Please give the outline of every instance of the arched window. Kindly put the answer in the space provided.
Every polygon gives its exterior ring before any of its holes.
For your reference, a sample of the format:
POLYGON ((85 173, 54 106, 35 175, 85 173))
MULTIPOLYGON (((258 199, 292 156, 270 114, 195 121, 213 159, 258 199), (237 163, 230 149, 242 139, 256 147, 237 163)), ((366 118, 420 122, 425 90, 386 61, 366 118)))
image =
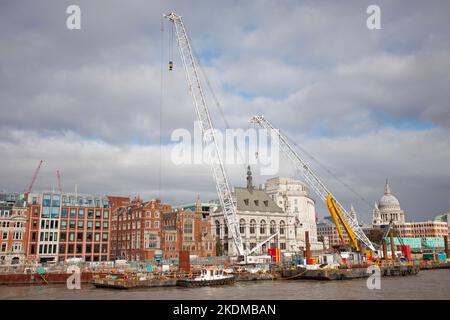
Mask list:
POLYGON ((255 234, 256 222, 253 218, 250 222, 250 234, 255 234))
POLYGON ((279 231, 280 235, 284 235, 285 233, 285 223, 282 219, 280 222, 280 227, 279 231))
POLYGON ((241 234, 245 234, 245 225, 246 223, 244 219, 240 219, 239 224, 240 228, 240 232, 241 234))
POLYGON ((273 220, 271 220, 270 223, 270 234, 272 234, 276 233, 276 222, 273 220))
POLYGON ((266 222, 265 220, 261 220, 260 225, 260 234, 266 234, 266 222))
POLYGON ((215 222, 216 230, 216 235, 219 239, 220 235, 220 223, 217 219, 215 222))

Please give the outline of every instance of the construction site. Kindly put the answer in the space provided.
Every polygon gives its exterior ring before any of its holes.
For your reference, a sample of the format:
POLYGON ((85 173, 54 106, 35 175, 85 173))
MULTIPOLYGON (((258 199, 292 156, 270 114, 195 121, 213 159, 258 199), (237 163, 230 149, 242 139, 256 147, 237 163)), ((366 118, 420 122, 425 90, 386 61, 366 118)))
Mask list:
MULTIPOLYGON (((298 177, 268 179, 264 188, 253 186, 251 167, 247 167, 247 187, 231 187, 219 148, 204 89, 188 32, 181 16, 171 11, 163 17, 170 22, 178 48, 197 120, 200 124, 204 145, 209 147, 216 161, 209 161, 219 201, 203 203, 199 199, 192 204, 173 207, 158 200, 144 201, 140 198, 130 199, 110 196, 100 197, 62 192, 60 171, 56 171, 58 190, 46 193, 33 193, 32 188, 43 162, 39 162, 30 184, 24 193, 3 201, 1 220, 6 232, 11 223, 5 221, 14 217, 11 227, 16 229, 2 238, 2 253, 15 246, 10 253, 2 256, 0 284, 39 284, 64 283, 70 275, 71 265, 80 268, 82 281, 99 287, 124 288, 188 285, 223 285, 238 281, 275 280, 343 280, 369 277, 376 273, 382 276, 415 276, 421 269, 450 268, 448 257, 448 222, 433 223, 444 228, 442 234, 413 237, 404 234, 415 226, 405 225, 404 214, 386 181, 385 194, 374 210, 373 226, 366 228, 359 223, 353 210, 347 210, 303 158, 294 142, 262 115, 249 116, 248 122, 267 132, 270 138, 278 142, 280 153, 298 173, 298 177), (329 210, 329 230, 338 235, 332 244, 329 239, 332 235, 318 232, 314 201, 322 201, 329 210), (392 215, 384 213, 384 208, 390 208, 392 215), (305 210, 296 208, 303 202, 305 210), (19 227, 23 235, 15 236, 19 227), (127 229, 139 231, 127 233, 127 229)), ((174 70, 174 61, 170 60, 167 67, 168 73, 174 70)))

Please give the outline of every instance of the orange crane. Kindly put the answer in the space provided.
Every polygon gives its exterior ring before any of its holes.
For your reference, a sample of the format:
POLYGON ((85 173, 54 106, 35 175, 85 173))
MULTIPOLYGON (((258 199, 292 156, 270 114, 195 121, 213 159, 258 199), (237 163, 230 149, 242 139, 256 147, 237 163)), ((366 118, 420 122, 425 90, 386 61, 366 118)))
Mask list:
POLYGON ((43 162, 41 159, 32 177, 32 179, 24 195, 25 197, 23 198, 27 199, 28 198, 28 194, 31 193, 32 189, 33 186, 36 180, 40 169, 43 162))

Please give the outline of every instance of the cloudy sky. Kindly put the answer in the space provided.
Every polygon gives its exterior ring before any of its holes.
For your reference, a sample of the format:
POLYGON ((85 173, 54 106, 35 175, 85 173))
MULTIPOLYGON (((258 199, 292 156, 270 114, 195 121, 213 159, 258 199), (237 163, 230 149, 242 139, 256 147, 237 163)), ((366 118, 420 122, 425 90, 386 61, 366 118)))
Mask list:
MULTIPOLYGON (((352 202, 363 220, 369 221, 373 202, 381 198, 386 177, 407 215, 407 220, 425 220, 450 210, 450 26, 448 1, 248 1, 126 1, 47 1, 2 0, 0 4, 0 149, 0 189, 19 192, 25 189, 39 160, 45 160, 34 190, 52 189, 56 184, 56 170, 61 170, 63 190, 86 193, 140 196, 146 199, 159 197, 172 204, 194 201, 198 194, 205 200, 216 198, 213 177, 206 165, 174 165, 171 161, 171 132, 179 127, 193 131, 194 113, 183 69, 171 35, 171 25, 165 20, 161 33, 161 14, 173 10, 182 15, 194 47, 230 127, 248 129, 248 118, 256 114, 263 114, 319 162, 306 158, 341 202, 348 207, 352 202), (381 7, 381 30, 370 30, 366 27, 367 7, 374 2, 381 7), (68 30, 66 7, 75 3, 81 7, 81 30, 68 30), (167 71, 167 61, 174 60, 174 71, 167 71)), ((244 166, 228 166, 231 185, 241 186, 245 184, 244 166)), ((224 128, 224 121, 211 99, 211 115, 217 127, 224 128)), ((282 159, 280 175, 298 177, 298 173, 282 159)), ((254 179, 258 185, 266 180, 255 166, 254 179)), ((318 205, 319 216, 326 216, 324 205, 318 205)))

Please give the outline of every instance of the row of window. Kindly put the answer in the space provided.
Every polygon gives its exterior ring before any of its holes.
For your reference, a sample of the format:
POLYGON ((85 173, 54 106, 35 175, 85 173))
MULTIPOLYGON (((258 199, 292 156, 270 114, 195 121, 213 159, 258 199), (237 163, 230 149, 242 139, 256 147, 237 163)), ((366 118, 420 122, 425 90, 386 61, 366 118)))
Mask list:
MULTIPOLYGON (((13 235, 13 240, 22 240, 23 238, 23 233, 21 232, 14 232, 13 235)), ((8 240, 9 234, 9 232, 2 232, 2 240, 8 240)))
MULTIPOLYGON (((75 229, 76 227, 79 229, 83 229, 85 225, 85 221, 81 220, 76 221, 74 220, 68 220, 70 221, 65 220, 61 220, 61 230, 66 230, 67 228, 71 229, 75 229)), ((100 221, 95 221, 95 230, 101 230, 103 226, 103 230, 107 230, 109 227, 109 222, 104 220, 102 225, 101 221, 100 221)), ((94 228, 94 224, 93 221, 87 221, 86 226, 87 229, 89 230, 94 228)))
MULTIPOLYGON (((79 196, 79 197, 72 196, 68 196, 62 195, 62 205, 82 205, 94 207, 101 207, 105 208, 109 207, 108 199, 88 198, 79 196)), ((59 195, 44 194, 42 203, 43 207, 59 207, 61 199, 59 195)), ((33 204, 38 204, 38 198, 33 196, 32 201, 33 204)))
MULTIPOLYGON (((78 219, 84 219, 85 215, 85 209, 78 209, 72 208, 71 207, 70 212, 68 208, 62 208, 61 211, 61 217, 66 219, 69 215, 71 219, 72 218, 78 217, 78 219)), ((94 218, 98 219, 103 217, 104 219, 108 219, 109 217, 109 210, 104 210, 102 215, 102 210, 93 210, 89 209, 88 211, 87 209, 87 218, 90 219, 94 218)))
POLYGON ((60 244, 59 247, 59 251, 58 249, 59 254, 71 254, 75 253, 78 254, 87 253, 85 254, 94 253, 107 253, 108 251, 108 245, 106 244, 98 245, 100 244, 85 244, 84 246, 81 244, 73 245, 75 244, 60 244), (84 253, 83 250, 83 246, 84 248, 84 253))
MULTIPOLYGON (((141 226, 140 221, 124 224, 119 224, 119 228, 118 226, 119 231, 126 230, 140 229, 141 226)), ((152 227, 152 223, 151 221, 147 221, 145 222, 145 226, 147 229, 151 229, 152 227)), ((153 226, 155 229, 159 229, 160 225, 160 223, 159 221, 155 221, 153 222, 153 226)), ((113 230, 117 230, 115 227, 115 223, 113 226, 113 230)))
POLYGON ((15 222, 15 223, 7 221, 3 221, 0 225, 0 227, 5 228, 10 228, 8 227, 17 228, 21 228, 23 227, 23 223, 21 222, 15 222))
MULTIPOLYGON (((81 244, 73 245, 75 244, 67 244, 69 245, 61 244, 59 245, 59 249, 57 250, 57 244, 40 244, 38 250, 39 248, 38 254, 57 254, 57 252, 60 254, 87 253, 85 254, 94 253, 108 253, 108 245, 106 244, 98 245, 100 244, 88 244, 84 245, 84 253, 83 250, 83 245, 81 244)), ((35 254, 35 247, 33 244, 31 247, 31 254, 35 254)), ((3 245, 2 248, 3 251, 3 245)))
MULTIPOLYGON (((265 220, 261 220, 259 224, 259 233, 262 234, 266 234, 266 232, 267 224, 265 220)), ((250 219, 250 234, 255 234, 257 225, 256 220, 252 219, 251 221, 250 219)), ((270 230, 269 228, 270 234, 273 234, 277 232, 277 228, 276 223, 273 219, 271 222, 270 220, 270 230)), ((246 226, 246 222, 243 218, 239 222, 240 231, 241 235, 245 233, 246 226)), ((285 232, 285 223, 282 219, 279 224, 279 234, 284 236, 285 232)), ((216 228, 216 236, 220 238, 221 231, 221 227, 220 223, 217 219, 215 222, 216 228)), ((225 234, 227 235, 228 233, 228 229, 226 225, 225 227, 225 234)))
MULTIPOLYGON (((22 251, 22 243, 13 243, 12 246, 12 252, 18 252, 22 251)), ((6 243, 2 243, 0 248, 0 252, 4 253, 8 251, 8 244, 6 243)))
POLYGON ((63 242, 68 241, 72 242, 76 240, 78 242, 84 242, 82 241, 90 242, 94 240, 95 242, 104 241, 108 241, 108 234, 107 232, 101 233, 98 232, 96 233, 89 232, 85 233, 81 232, 74 233, 76 232, 61 232, 60 237, 60 241, 63 242), (85 234, 85 238, 84 240, 84 236, 85 234))
MULTIPOLYGON (((118 216, 118 220, 121 221, 133 220, 135 219, 142 218, 143 214, 143 212, 139 211, 138 212, 134 212, 130 214, 132 215, 126 214, 121 214, 118 216)), ((151 211, 146 211, 145 215, 147 218, 151 218, 152 216, 151 211)), ((154 218, 159 218, 160 216, 160 215, 159 211, 155 211, 153 215, 154 218)))
MULTIPOLYGON (((100 261, 107 261, 108 259, 109 258, 105 255, 102 255, 101 257, 98 255, 94 255, 93 257, 89 255, 87 256, 85 256, 85 261, 88 262, 95 261, 93 262, 100 261)), ((66 257, 62 255, 57 259, 60 261, 65 261, 66 259, 66 257)), ((67 258, 74 257, 78 258, 82 258, 82 256, 74 256, 72 255, 67 257, 67 258)))

